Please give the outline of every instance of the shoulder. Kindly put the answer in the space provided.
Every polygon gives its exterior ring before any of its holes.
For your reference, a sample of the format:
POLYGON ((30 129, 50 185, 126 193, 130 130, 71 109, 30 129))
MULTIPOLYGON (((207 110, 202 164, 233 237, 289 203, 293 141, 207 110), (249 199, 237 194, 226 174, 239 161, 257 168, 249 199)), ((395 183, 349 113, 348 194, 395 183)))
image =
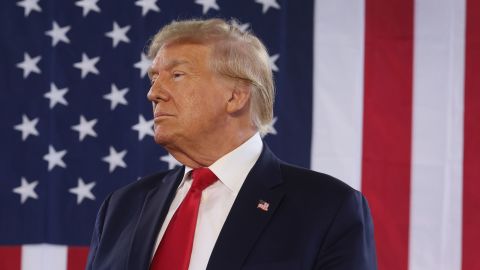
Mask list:
POLYGON ((103 227, 103 220, 109 221, 114 221, 119 224, 128 223, 130 218, 136 216, 140 213, 146 199, 150 193, 171 185, 165 185, 164 181, 174 181, 172 175, 177 175, 183 169, 182 168, 156 173, 142 178, 116 190, 109 194, 103 202, 99 212, 98 217, 101 221, 100 227, 103 227))
POLYGON ((357 191, 344 182, 334 177, 327 174, 315 171, 309 169, 286 163, 280 160, 279 165, 283 179, 287 185, 291 185, 311 189, 317 189, 328 190, 329 192, 342 193, 347 193, 353 192, 357 191))
POLYGON ((347 184, 336 178, 327 174, 315 171, 302 167, 285 162, 276 156, 268 147, 264 142, 264 147, 262 152, 256 165, 260 165, 261 170, 267 172, 274 177, 281 176, 281 182, 286 186, 288 190, 302 190, 306 192, 321 193, 334 193, 335 195, 351 193, 357 191, 347 184))
POLYGON ((131 183, 116 190, 114 193, 128 193, 132 191, 148 190, 149 189, 156 187, 163 178, 170 173, 174 171, 172 170, 167 170, 169 171, 164 171, 155 173, 141 178, 136 181, 131 183))
POLYGON ((280 161, 279 165, 283 180, 286 192, 290 197, 305 201, 307 204, 317 206, 324 205, 337 210, 344 204, 349 201, 357 201, 357 203, 361 203, 364 199, 362 194, 344 182, 334 177, 324 173, 313 171, 309 169, 293 165, 280 161))
POLYGON ((120 188, 112 192, 109 197, 109 202, 130 202, 138 200, 143 200, 144 196, 150 191, 161 186, 167 177, 178 172, 182 170, 180 167, 176 169, 170 170, 156 173, 143 177, 138 180, 120 188))

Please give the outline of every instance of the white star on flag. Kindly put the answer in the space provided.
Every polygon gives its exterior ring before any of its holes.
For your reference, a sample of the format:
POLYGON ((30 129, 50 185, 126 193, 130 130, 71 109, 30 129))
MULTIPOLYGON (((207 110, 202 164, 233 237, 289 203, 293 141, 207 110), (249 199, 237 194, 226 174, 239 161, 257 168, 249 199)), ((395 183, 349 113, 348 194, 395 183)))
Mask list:
POLYGON ((23 62, 17 63, 17 67, 22 69, 23 71, 23 78, 27 78, 29 74, 33 72, 36 73, 41 74, 41 70, 39 69, 37 65, 40 60, 41 60, 41 56, 40 55, 33 58, 32 59, 28 53, 24 53, 24 58, 23 62))
POLYGON ((56 166, 62 167, 65 168, 67 167, 63 160, 62 161, 63 156, 67 153, 67 150, 62 150, 57 152, 52 145, 49 145, 49 150, 48 154, 44 155, 43 159, 47 161, 48 163, 48 171, 50 171, 56 166))
POLYGON ((264 137, 268 135, 268 134, 277 135, 277 132, 274 126, 277 121, 277 117, 274 117, 271 122, 267 125, 266 129, 266 133, 261 137, 264 137))
POLYGON ((255 2, 263 5, 262 12, 265 13, 267 12, 270 7, 278 9, 280 9, 280 5, 275 1, 277 0, 255 0, 255 2))
POLYGON ((88 135, 92 136, 93 137, 97 137, 97 135, 93 128, 93 126, 97 123, 98 119, 93 119, 89 121, 85 120, 87 119, 82 115, 80 115, 80 123, 71 127, 71 129, 76 131, 79 132, 79 141, 81 141, 88 135))
POLYGON ((57 103, 63 104, 63 105, 67 106, 68 104, 64 96, 68 91, 68 88, 58 89, 54 83, 50 83, 50 91, 44 94, 44 97, 50 100, 49 107, 50 109, 54 108, 57 103))
POLYGON ((123 160, 124 156, 127 154, 127 150, 124 150, 120 152, 118 152, 111 146, 110 145, 109 151, 109 155, 104 157, 102 160, 108 163, 109 163, 109 171, 110 173, 114 171, 116 167, 120 167, 125 168, 127 167, 126 163, 123 160))
POLYGON ((38 0, 24 0, 17 2, 17 6, 24 8, 24 16, 27 17, 31 12, 33 10, 40 12, 42 11, 42 10, 38 3, 40 1, 38 0))
POLYGON ((269 57, 269 62, 270 66, 273 71, 279 71, 279 68, 277 67, 275 62, 276 62, 279 57, 279 54, 275 54, 275 55, 269 57))
POLYGON ((13 189, 13 192, 19 194, 21 197, 21 204, 24 204, 28 198, 38 199, 38 195, 35 191, 35 187, 38 185, 38 181, 34 181, 30 183, 23 177, 21 179, 21 185, 13 189))
POLYGON ((127 105, 129 104, 125 98, 126 93, 130 90, 127 88, 121 89, 119 90, 114 83, 111 86, 111 91, 109 94, 103 95, 104 99, 110 100, 111 104, 110 108, 112 109, 110 110, 114 110, 118 104, 127 105))
POLYGON ((156 1, 158 0, 139 0, 135 2, 135 5, 142 7, 142 16, 144 16, 151 10, 155 12, 160 12, 160 8, 156 5, 156 1))
POLYGON ((113 30, 109 32, 106 33, 105 36, 112 38, 112 43, 113 47, 116 47, 117 46, 119 42, 123 41, 124 42, 129 43, 130 41, 126 34, 129 30, 131 26, 129 25, 127 25, 123 27, 120 27, 114 20, 113 25, 113 30))
POLYGON ((51 37, 52 37, 52 45, 54 48, 57 44, 57 43, 61 41, 66 43, 70 43, 70 39, 66 36, 67 32, 71 29, 71 26, 66 25, 68 26, 61 27, 54 21, 53 20, 53 25, 51 30, 45 32, 45 34, 51 37))
POLYGON ((210 8, 211 9, 219 10, 219 6, 217 5, 216 0, 196 0, 195 3, 203 6, 203 14, 206 14, 210 8))
POLYGON ((100 0, 81 0, 76 2, 75 1, 75 5, 81 7, 83 10, 83 17, 85 17, 90 11, 94 11, 100 13, 101 10, 100 9, 97 4, 97 2, 100 0))
POLYGON ((91 190, 96 184, 95 182, 91 182, 87 184, 84 183, 82 178, 80 178, 79 177, 77 186, 69 189, 69 192, 76 195, 77 197, 77 204, 80 204, 86 198, 93 200, 95 200, 95 196, 93 194, 91 190))
POLYGON ((88 58, 87 54, 83 53, 82 54, 82 59, 80 62, 74 63, 73 67, 80 69, 81 71, 81 79, 85 78, 88 74, 88 73, 99 74, 99 72, 95 65, 100 59, 100 57, 88 58))
POLYGON ((134 66, 136 68, 140 69, 140 76, 141 78, 145 76, 146 75, 148 70, 151 65, 151 60, 149 60, 147 56, 143 53, 141 53, 141 59, 140 61, 135 63, 134 66))
POLYGON ((235 20, 234 19, 232 23, 233 25, 234 26, 239 29, 243 32, 247 31, 247 30, 250 26, 250 24, 248 23, 240 24, 235 20))
POLYGON ((174 166, 181 166, 182 164, 174 158, 171 154, 166 154, 168 155, 162 156, 161 155, 160 160, 168 163, 168 169, 172 169, 176 167, 174 166))
POLYGON ((31 120, 24 114, 23 116, 22 114, 22 123, 14 126, 15 131, 16 130, 21 131, 22 135, 22 140, 25 141, 28 137, 30 135, 38 136, 40 134, 39 133, 35 126, 36 126, 39 120, 39 118, 35 118, 31 120))
POLYGON ((139 115, 139 121, 136 125, 132 126, 132 129, 138 131, 138 137, 139 141, 143 139, 146 135, 154 136, 153 127, 153 119, 148 121, 146 121, 144 117, 141 115, 139 115))

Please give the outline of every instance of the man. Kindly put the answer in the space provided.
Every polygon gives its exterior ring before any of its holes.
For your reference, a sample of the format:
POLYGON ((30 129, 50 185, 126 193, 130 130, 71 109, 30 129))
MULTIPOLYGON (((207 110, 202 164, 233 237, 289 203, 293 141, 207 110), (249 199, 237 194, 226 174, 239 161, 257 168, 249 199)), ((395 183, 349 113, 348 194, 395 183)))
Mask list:
POLYGON ((149 73, 152 83, 147 97, 153 104, 155 141, 185 166, 180 168, 149 176, 112 193, 104 202, 98 214, 86 269, 148 269, 187 270, 273 269, 372 270, 377 269, 371 217, 364 197, 358 192, 330 176, 287 164, 276 158, 262 141, 260 135, 272 119, 274 94, 273 79, 265 47, 255 36, 219 19, 172 22, 157 33, 149 49, 149 55, 153 60, 149 73))

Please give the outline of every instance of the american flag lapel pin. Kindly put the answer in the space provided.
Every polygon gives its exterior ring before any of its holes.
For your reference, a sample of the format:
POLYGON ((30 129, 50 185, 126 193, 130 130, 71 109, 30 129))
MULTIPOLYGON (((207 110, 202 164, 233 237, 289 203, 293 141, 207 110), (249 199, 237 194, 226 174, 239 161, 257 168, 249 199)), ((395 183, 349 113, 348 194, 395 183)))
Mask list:
POLYGON ((263 211, 267 212, 269 207, 269 203, 263 200, 259 200, 257 206, 257 208, 263 211))

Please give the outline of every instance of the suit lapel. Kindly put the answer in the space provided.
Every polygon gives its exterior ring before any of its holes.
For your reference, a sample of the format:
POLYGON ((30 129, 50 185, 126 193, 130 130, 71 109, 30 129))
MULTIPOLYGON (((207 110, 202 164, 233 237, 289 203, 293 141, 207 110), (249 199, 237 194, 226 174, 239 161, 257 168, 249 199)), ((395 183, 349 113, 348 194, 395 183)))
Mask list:
POLYGON ((264 143, 264 148, 261 155, 247 177, 236 199, 221 231, 211 255, 207 268, 208 270, 227 269, 231 270, 240 269, 243 263, 254 245, 255 242, 265 228, 283 198, 284 192, 281 185, 282 180, 278 160, 264 143), (258 207, 260 200, 268 203, 268 210, 263 210, 258 207))
POLYGON ((127 265, 127 269, 148 269, 156 238, 167 213, 172 200, 175 194, 175 191, 183 178, 183 167, 166 175, 161 181, 161 183, 152 189, 146 194, 143 206, 137 223, 135 229, 127 265))

